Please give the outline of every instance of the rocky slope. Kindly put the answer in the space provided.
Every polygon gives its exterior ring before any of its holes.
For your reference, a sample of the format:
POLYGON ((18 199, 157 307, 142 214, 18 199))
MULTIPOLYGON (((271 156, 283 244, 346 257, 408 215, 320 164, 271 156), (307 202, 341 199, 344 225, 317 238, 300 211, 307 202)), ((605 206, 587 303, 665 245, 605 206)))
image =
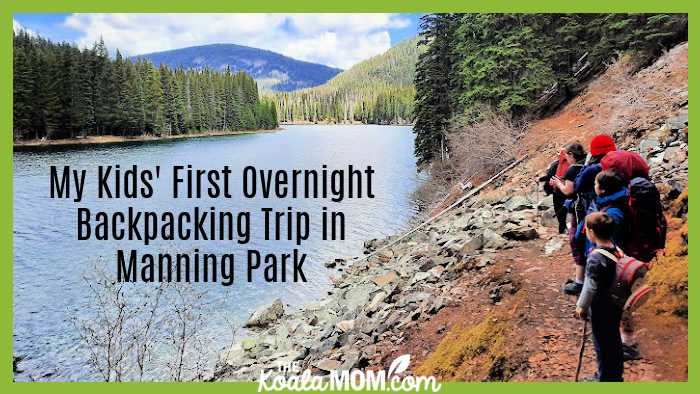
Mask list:
MULTIPOLYGON (((617 85, 611 83, 594 85, 620 71, 613 68, 555 116, 535 123, 529 128, 521 154, 528 154, 527 159, 503 175, 486 190, 465 201, 427 227, 394 244, 398 236, 365 242, 367 258, 341 259, 326 263, 335 278, 331 294, 294 313, 285 313, 280 302, 263 307, 252 316, 249 325, 259 327, 255 337, 246 338, 222 354, 212 380, 256 380, 261 372, 291 361, 299 361, 302 369, 311 368, 314 374, 325 375, 332 369, 386 368, 397 355, 412 354, 410 373, 434 375, 443 380, 572 380, 580 341, 581 322, 572 318, 574 299, 561 294, 560 286, 573 271, 566 237, 557 234, 551 201, 535 191, 530 181, 536 172, 542 170, 565 141, 575 135, 585 146, 600 128, 579 126, 580 115, 590 121, 598 115, 596 108, 589 111, 585 100, 606 114, 606 103, 592 100, 602 94, 612 95, 617 85)), ((650 276, 658 294, 673 294, 674 306, 648 301, 635 314, 645 318, 638 326, 637 339, 646 358, 626 364, 625 380, 687 380, 687 174, 688 170, 687 47, 685 43, 633 78, 663 81, 656 87, 670 85, 663 108, 656 108, 640 93, 648 112, 625 113, 612 120, 621 125, 610 130, 622 148, 639 151, 649 162, 652 177, 662 191, 670 219, 669 246, 664 257, 655 263, 650 276), (625 116, 636 117, 634 127, 628 128, 625 116)), ((583 372, 592 372, 594 356, 589 343, 583 372)))

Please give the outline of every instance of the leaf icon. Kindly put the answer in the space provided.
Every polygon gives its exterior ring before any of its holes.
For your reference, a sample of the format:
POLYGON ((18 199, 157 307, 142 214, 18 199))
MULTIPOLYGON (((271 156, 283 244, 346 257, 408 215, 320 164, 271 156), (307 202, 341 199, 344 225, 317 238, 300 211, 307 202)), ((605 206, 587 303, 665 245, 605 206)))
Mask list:
POLYGON ((406 354, 398 357, 392 362, 389 368, 388 377, 395 373, 398 374, 403 372, 407 370, 410 363, 410 354, 406 354))

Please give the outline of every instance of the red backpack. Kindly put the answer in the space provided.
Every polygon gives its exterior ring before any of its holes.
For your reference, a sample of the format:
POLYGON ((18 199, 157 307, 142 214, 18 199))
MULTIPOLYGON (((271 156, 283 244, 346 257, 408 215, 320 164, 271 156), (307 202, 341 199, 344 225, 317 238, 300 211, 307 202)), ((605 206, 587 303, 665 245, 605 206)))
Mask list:
POLYGON ((649 179, 649 167, 641 156, 634 152, 620 150, 622 151, 613 151, 609 152, 602 158, 600 163, 603 170, 611 170, 621 177, 625 186, 634 178, 640 177, 642 178, 649 179))
POLYGON ((568 169, 570 165, 570 164, 566 159, 566 154, 565 149, 562 149, 559 154, 558 159, 558 166, 555 175, 560 178, 562 178, 568 169))
POLYGON ((646 284, 644 277, 649 268, 649 264, 640 261, 630 256, 625 255, 618 247, 618 252, 621 256, 620 258, 609 252, 603 249, 596 249, 593 251, 599 253, 616 263, 616 274, 610 290, 610 297, 614 304, 623 310, 629 308, 639 301, 644 294, 648 293, 652 288, 646 284))

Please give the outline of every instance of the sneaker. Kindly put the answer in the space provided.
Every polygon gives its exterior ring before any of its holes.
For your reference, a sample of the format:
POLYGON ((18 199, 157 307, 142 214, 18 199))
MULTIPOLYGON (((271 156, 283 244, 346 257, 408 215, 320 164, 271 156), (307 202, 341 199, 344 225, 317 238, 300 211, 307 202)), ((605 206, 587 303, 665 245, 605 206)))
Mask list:
POLYGON ((568 228, 567 228, 566 224, 560 224, 559 227, 559 234, 566 234, 568 232, 568 228))
POLYGON ((600 381, 598 373, 597 371, 594 375, 588 376, 583 378, 582 381, 585 382, 600 382, 600 381))
POLYGON ((563 286, 563 290, 565 294, 578 296, 581 292, 583 287, 583 283, 577 283, 573 281, 569 282, 568 282, 563 286))
POLYGON ((638 348, 638 343, 630 344, 632 345, 623 343, 622 345, 623 355, 623 361, 639 360, 643 358, 638 348))

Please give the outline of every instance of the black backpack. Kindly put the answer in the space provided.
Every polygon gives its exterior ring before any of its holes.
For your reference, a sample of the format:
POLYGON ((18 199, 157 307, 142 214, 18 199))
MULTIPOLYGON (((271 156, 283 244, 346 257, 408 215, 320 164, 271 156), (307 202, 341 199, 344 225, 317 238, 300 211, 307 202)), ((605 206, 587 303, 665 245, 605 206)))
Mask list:
POLYGON ((665 248, 667 228, 667 223, 660 200, 660 195, 655 185, 645 178, 638 177, 632 179, 629 184, 630 194, 629 202, 630 212, 629 228, 630 232, 625 248, 627 254, 643 262, 649 262, 656 256, 657 252, 665 248))

